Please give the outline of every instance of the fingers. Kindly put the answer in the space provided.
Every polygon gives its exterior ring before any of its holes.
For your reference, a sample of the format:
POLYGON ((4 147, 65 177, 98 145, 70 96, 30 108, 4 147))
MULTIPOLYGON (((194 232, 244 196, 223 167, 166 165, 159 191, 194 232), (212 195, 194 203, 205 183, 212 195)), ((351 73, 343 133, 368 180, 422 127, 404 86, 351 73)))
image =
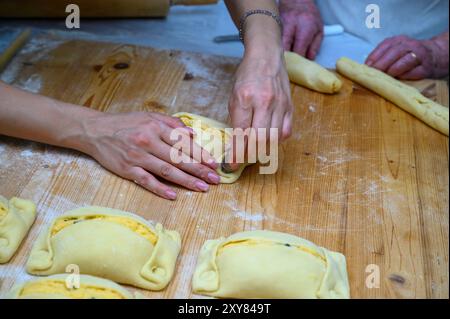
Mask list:
POLYGON ((367 58, 365 63, 370 66, 374 66, 372 65, 381 58, 394 43, 394 38, 390 38, 385 40, 377 46, 367 58))
POLYGON ((191 137, 187 137, 183 138, 179 136, 178 140, 171 139, 177 135, 178 134, 174 134, 175 136, 171 136, 172 133, 176 133, 179 131, 173 132, 171 128, 167 128, 161 131, 161 136, 162 140, 169 145, 172 146, 176 144, 180 147, 184 154, 185 154, 199 163, 202 163, 206 165, 215 170, 218 166, 215 159, 211 154, 195 143, 191 137))
POLYGON ((296 29, 294 46, 293 47, 293 51, 297 53, 302 56, 305 56, 308 49, 313 41, 313 40, 317 33, 311 24, 305 23, 303 25, 297 24, 296 29))
POLYGON ((396 77, 414 69, 416 66, 420 64, 420 61, 410 52, 409 52, 399 59, 394 63, 387 69, 386 73, 394 77, 396 77))
POLYGON ((292 46, 294 39, 296 24, 292 19, 286 18, 284 18, 283 21, 284 24, 282 42, 283 42, 283 46, 286 51, 290 51, 292 50, 292 46))
POLYGON ((139 164, 146 170, 171 182, 178 184, 194 191, 205 192, 209 190, 209 185, 203 181, 186 173, 174 166, 162 160, 151 154, 148 154, 139 164))
POLYGON ((426 70, 423 66, 424 65, 419 65, 413 69, 402 74, 398 76, 399 79, 408 80, 418 80, 426 78, 428 74, 426 70))
POLYGON ((321 44, 323 39, 323 32, 321 31, 315 36, 307 52, 306 57, 311 60, 314 60, 316 57, 320 49, 321 44))
POLYGON ((194 133, 193 129, 189 127, 188 127, 178 118, 158 113, 152 113, 151 116, 152 117, 157 120, 162 122, 168 126, 174 129, 179 129, 180 131, 181 132, 189 135, 193 135, 194 133))
POLYGON ((167 145, 162 145, 154 150, 152 154, 158 158, 188 173, 212 184, 220 184, 220 178, 217 174, 216 171, 204 165, 199 162, 194 160, 189 156, 183 153, 178 153, 179 161, 175 162, 171 157, 172 156, 171 151, 172 150, 170 146, 166 144, 167 145))
POLYGON ((151 174, 140 167, 132 167, 129 171, 126 177, 131 180, 148 190, 166 199, 175 200, 177 195, 173 189, 164 184, 159 181, 151 174))
POLYGON ((284 116, 282 130, 282 135, 281 137, 282 141, 290 137, 292 133, 292 120, 293 116, 292 112, 288 111, 284 116))
POLYGON ((373 65, 371 66, 385 72, 398 60, 409 52, 408 48, 400 44, 392 46, 386 52, 379 60, 375 61, 373 65))

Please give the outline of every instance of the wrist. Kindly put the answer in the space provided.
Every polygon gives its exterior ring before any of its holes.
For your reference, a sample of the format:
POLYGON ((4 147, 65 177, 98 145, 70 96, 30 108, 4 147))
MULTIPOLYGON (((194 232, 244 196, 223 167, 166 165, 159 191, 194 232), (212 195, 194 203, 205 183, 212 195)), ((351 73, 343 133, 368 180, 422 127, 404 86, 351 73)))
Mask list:
POLYGON ((439 78, 444 76, 448 74, 449 61, 448 52, 448 41, 443 40, 437 37, 431 39, 423 41, 424 46, 429 50, 432 58, 432 67, 433 65, 432 76, 434 78, 439 78))
POLYGON ((69 119, 62 129, 63 133, 60 134, 58 143, 60 146, 72 149, 91 155, 92 145, 92 136, 90 126, 95 118, 103 113, 90 109, 69 104, 65 106, 69 119))
POLYGON ((283 52, 281 32, 282 32, 279 26, 275 20, 268 16, 249 16, 245 28, 244 45, 245 43, 245 55, 255 58, 260 57, 279 57, 283 52))

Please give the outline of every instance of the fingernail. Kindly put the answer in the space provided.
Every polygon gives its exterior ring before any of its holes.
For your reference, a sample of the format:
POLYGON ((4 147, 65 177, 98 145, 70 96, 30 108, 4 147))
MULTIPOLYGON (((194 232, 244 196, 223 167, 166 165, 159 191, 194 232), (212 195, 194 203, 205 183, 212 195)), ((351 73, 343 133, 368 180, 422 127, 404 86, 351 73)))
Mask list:
POLYGON ((167 190, 165 193, 169 200, 170 199, 172 200, 176 199, 176 195, 177 196, 175 192, 171 190, 167 190))
POLYGON ((206 192, 209 188, 209 186, 205 183, 201 181, 197 181, 195 184, 196 188, 200 190, 201 191, 202 191, 206 192))
POLYGON ((220 177, 216 174, 212 173, 208 173, 208 177, 209 181, 215 184, 221 183, 220 182, 220 177))

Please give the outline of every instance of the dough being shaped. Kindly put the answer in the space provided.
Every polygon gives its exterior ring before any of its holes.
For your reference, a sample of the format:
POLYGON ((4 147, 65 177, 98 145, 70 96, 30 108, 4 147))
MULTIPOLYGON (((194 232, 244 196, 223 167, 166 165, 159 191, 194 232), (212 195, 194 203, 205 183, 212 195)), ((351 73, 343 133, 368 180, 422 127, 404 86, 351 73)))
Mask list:
POLYGON ((129 291, 112 281, 88 275, 79 275, 79 281, 75 287, 75 282, 68 277, 74 274, 58 274, 52 276, 34 279, 14 286, 10 292, 6 295, 6 299, 135 299, 129 291), (73 284, 74 288, 71 287, 73 284))
POLYGON ((206 241, 201 250, 193 279, 193 293, 225 298, 349 298, 349 288, 345 258, 342 254, 330 251, 304 239, 292 235, 276 232, 259 230, 237 233, 227 238, 206 241))
POLYGON ((225 156, 225 145, 230 142, 231 136, 224 130, 229 127, 225 124, 209 118, 190 113, 182 112, 172 115, 178 118, 187 126, 193 128, 195 133, 194 142, 210 153, 215 159, 219 166, 216 170, 221 179, 221 183, 234 183, 239 178, 247 164, 241 164, 239 169, 232 173, 227 173, 223 171, 220 164, 221 164, 225 156), (214 138, 222 138, 221 142, 222 148, 218 150, 218 148, 214 146, 214 138))
POLYGON ((449 136, 449 109, 423 96, 417 89, 412 87, 397 80, 383 72, 369 66, 355 62, 345 57, 341 57, 336 63, 337 71, 352 80, 369 89, 403 109, 445 135, 449 136))
POLYGON ((172 277, 181 244, 180 235, 175 231, 164 230, 161 224, 154 225, 137 215, 113 209, 100 207, 86 207, 73 210, 62 216, 56 218, 40 235, 34 245, 27 263, 27 271, 34 275, 47 275, 64 273, 67 265, 74 264, 78 266, 81 273, 106 278, 119 283, 123 283, 150 290, 160 290, 166 287, 172 277))
POLYGON ((330 94, 338 92, 342 86, 341 80, 333 73, 315 62, 309 60, 293 52, 284 51, 286 52, 284 53, 289 80, 299 85, 304 86, 312 90, 323 93, 328 93, 330 94))
POLYGON ((14 254, 31 227, 36 217, 36 207, 34 203, 30 201, 14 197, 9 200, 0 195, 0 264, 8 262, 14 254))

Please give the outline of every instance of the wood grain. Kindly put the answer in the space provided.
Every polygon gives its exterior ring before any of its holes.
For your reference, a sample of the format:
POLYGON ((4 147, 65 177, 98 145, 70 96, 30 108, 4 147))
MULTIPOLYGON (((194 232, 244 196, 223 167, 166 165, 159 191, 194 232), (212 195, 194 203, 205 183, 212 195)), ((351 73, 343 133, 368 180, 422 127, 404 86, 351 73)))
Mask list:
MULTIPOLYGON (((139 187, 108 172, 87 156, 76 152, 0 136, 0 193, 7 197, 16 196, 33 199, 37 203, 39 215, 29 235, 12 261, 6 265, 0 265, 0 292, 6 292, 15 282, 26 279, 24 267, 30 248, 43 224, 70 209, 91 204, 132 211, 180 232, 183 242, 176 275, 167 288, 161 292, 143 292, 153 298, 169 298, 200 297, 191 294, 191 280, 199 249, 205 240, 229 235, 242 230, 267 229, 286 232, 301 236, 329 249, 343 252, 347 258, 352 298, 448 298, 448 216, 448 139, 397 107, 344 78, 341 93, 333 96, 321 94, 293 85, 292 90, 295 107, 294 133, 291 139, 280 147, 279 170, 275 175, 259 175, 257 166, 248 167, 236 184, 215 186, 206 194, 199 194, 178 188, 179 198, 174 202, 163 200, 139 187), (367 288, 367 265, 376 265, 380 273, 380 288, 367 288)), ((54 43, 49 39, 45 43, 53 49, 35 45, 16 57, 8 70, 17 70, 9 78, 13 84, 26 88, 30 78, 39 79, 39 93, 106 112, 149 111, 172 113, 179 111, 194 112, 223 121, 227 120, 227 103, 237 59, 123 45, 77 41, 54 43)), ((425 80, 413 84, 441 103, 448 105, 448 88, 445 82, 425 80)))

